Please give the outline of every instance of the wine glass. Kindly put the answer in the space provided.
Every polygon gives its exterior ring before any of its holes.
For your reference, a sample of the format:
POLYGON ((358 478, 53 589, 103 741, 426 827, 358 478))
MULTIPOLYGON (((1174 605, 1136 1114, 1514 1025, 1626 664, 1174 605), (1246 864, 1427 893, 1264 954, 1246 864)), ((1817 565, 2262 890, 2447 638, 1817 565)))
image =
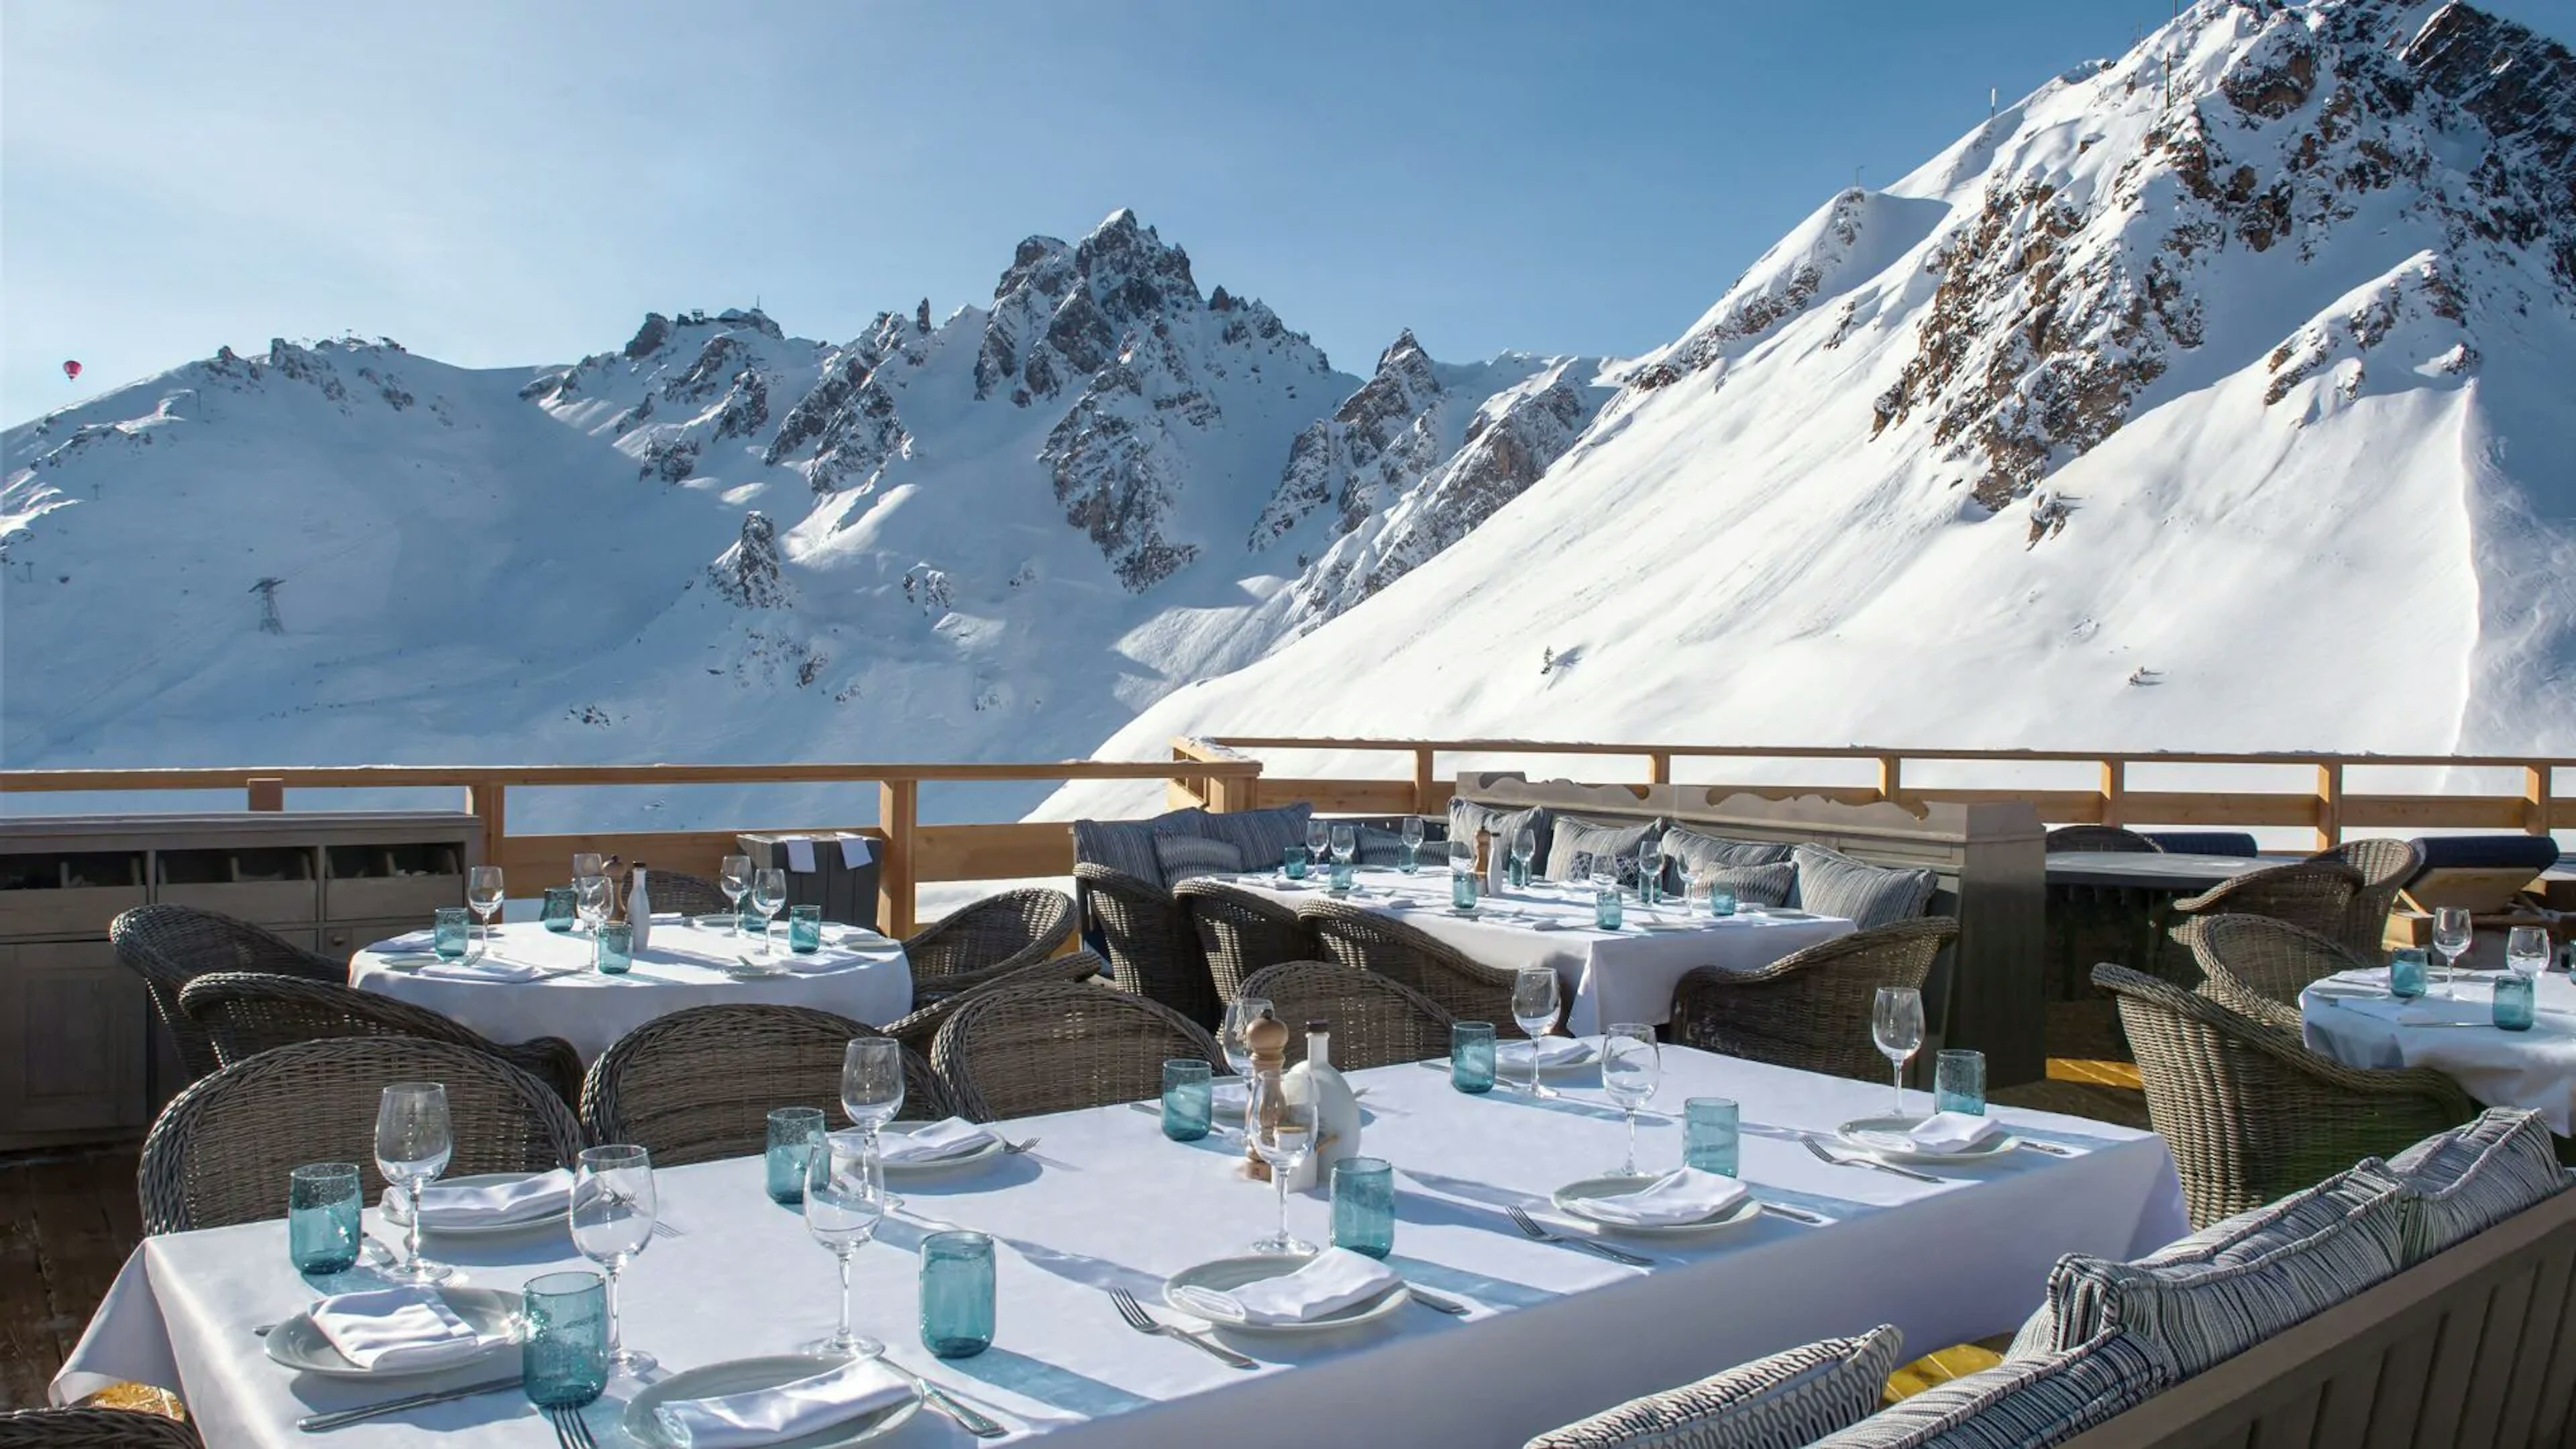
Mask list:
POLYGON ((2445 962, 2443 976, 2444 994, 2448 996, 2448 984, 2456 974, 2458 960, 2470 950, 2473 939, 2473 927, 2469 910, 2457 907, 2440 907, 2435 912, 2433 943, 2445 962))
POLYGON ((751 895, 753 906, 763 915, 763 937, 762 956, 767 958, 775 955, 773 931, 775 917, 785 904, 787 893, 786 872, 783 868, 763 867, 754 873, 751 895))
POLYGON ((1637 1112, 1656 1094, 1660 1080, 1660 1053, 1652 1025, 1623 1022, 1612 1026, 1603 1042, 1601 1071, 1604 1092, 1623 1109, 1627 1127, 1627 1154, 1619 1177, 1637 1177, 1635 1132, 1637 1112))
POLYGON ((1352 824, 1337 824, 1331 827, 1329 845, 1337 873, 1354 865, 1357 847, 1357 828, 1352 824))
POLYGON ((1511 1003, 1514 1020, 1531 1042, 1530 1092, 1536 1098, 1552 1098, 1558 1094, 1542 1085, 1539 1074, 1538 1042, 1550 1032, 1557 1019, 1560 1003, 1558 977, 1551 966, 1522 967, 1515 973, 1511 1003))
POLYGON ((1453 876, 1472 875, 1474 871, 1475 845, 1471 839, 1452 839, 1446 843, 1450 869, 1453 876))
POLYGON ((1286 1222, 1287 1181, 1311 1150, 1316 1127, 1313 1103, 1289 1100, 1281 1072, 1266 1070, 1251 1080, 1247 1096, 1246 1129, 1248 1141, 1269 1169, 1277 1192, 1278 1224, 1276 1235, 1256 1241, 1251 1247, 1256 1253, 1312 1255, 1319 1249, 1289 1234, 1286 1222))
POLYGON ((1641 841, 1636 858, 1637 870, 1636 895, 1640 906, 1652 907, 1658 904, 1663 859, 1660 838, 1650 835, 1641 841))
POLYGON ((481 919, 481 935, 477 955, 488 952, 494 915, 500 910, 504 898, 503 871, 499 866, 479 865, 469 869, 467 885, 467 902, 481 919))
POLYGON ((1404 849, 1408 871, 1418 864, 1420 848, 1426 839, 1426 827, 1423 818, 1418 815, 1406 815, 1399 825, 1399 840, 1404 849))
POLYGON ((612 898, 611 881, 603 874, 595 872, 575 877, 576 911, 593 942, 592 968, 599 964, 599 928, 605 924, 612 898))
POLYGON ((451 1120, 443 1084, 401 1081, 382 1088, 375 1134, 375 1155, 380 1174, 402 1194, 408 1219, 404 1262, 384 1270, 385 1276, 399 1283, 424 1285, 442 1282, 453 1276, 453 1269, 423 1260, 420 1250, 421 1226, 420 1191, 444 1170, 454 1151, 451 1120))
POLYGON ((840 1088, 842 1104, 850 1120, 862 1135, 873 1138, 885 1124, 899 1115, 906 1096, 901 1044, 890 1037, 861 1037, 852 1039, 845 1049, 840 1088))
POLYGON ((1679 884, 1683 914, 1687 916, 1692 913, 1696 881, 1700 873, 1696 859, 1685 850, 1675 847, 1672 837, 1668 835, 1664 843, 1664 858, 1679 884))
POLYGON ((2517 926, 2510 929, 2505 950, 2508 969, 2527 979, 2536 979, 2544 972, 2550 957, 2550 946, 2546 929, 2538 926, 2517 926))
POLYGON ((813 1148, 807 1160, 803 1212, 810 1235, 834 1253, 838 1262, 841 1292, 837 1333, 809 1347, 818 1351, 871 1359, 885 1352, 882 1342, 854 1333, 851 1323, 851 1260, 859 1248, 869 1240, 888 1211, 881 1166, 872 1134, 827 1134, 813 1148))
POLYGON ((1877 989, 1873 1010, 1873 1037, 1878 1048, 1893 1064, 1895 1116, 1901 1119, 1905 1115, 1902 1080, 1905 1064, 1920 1049, 1925 1029, 1922 999, 1918 989, 1907 987, 1884 987, 1877 989))
POLYGON ((1330 846, 1330 827, 1327 821, 1310 817, 1306 829, 1305 844, 1310 856, 1310 866, 1319 871, 1330 846))
POLYGON ((1241 996, 1227 1006, 1220 1030, 1220 1043, 1234 1074, 1239 1077, 1249 1076, 1252 1050, 1244 1034, 1255 1020, 1273 1009, 1270 1000, 1254 996, 1241 996))
POLYGON ((623 1348, 620 1329, 619 1288, 621 1272, 650 1243, 658 1210, 655 1182, 647 1148, 630 1145, 605 1145, 582 1150, 578 1156, 570 1210, 571 1235, 578 1252, 605 1270, 608 1317, 609 1372, 638 1377, 655 1366, 651 1355, 623 1348))
POLYGON ((572 877, 576 879, 580 877, 605 874, 606 856, 595 852, 575 853, 572 859, 572 877))
POLYGON ((1514 885, 1526 889, 1531 883, 1531 873, 1537 847, 1537 836, 1534 828, 1524 827, 1516 831, 1510 845, 1510 858, 1514 867, 1514 885))
POLYGON ((729 900, 734 919, 733 935, 738 940, 743 933, 740 922, 743 898, 749 893, 752 879, 752 862, 748 855, 735 854, 726 856, 721 860, 719 882, 721 890, 729 900))

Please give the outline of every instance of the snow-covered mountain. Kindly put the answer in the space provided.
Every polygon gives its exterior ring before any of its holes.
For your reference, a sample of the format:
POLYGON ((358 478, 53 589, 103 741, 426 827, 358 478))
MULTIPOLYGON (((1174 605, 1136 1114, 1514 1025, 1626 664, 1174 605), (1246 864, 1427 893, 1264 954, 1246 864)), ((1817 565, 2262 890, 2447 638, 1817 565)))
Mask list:
MULTIPOLYGON (((1036 236, 1020 243, 987 306, 890 312, 840 346, 793 337, 757 309, 649 315, 625 346, 561 366, 469 371, 356 338, 216 355, 8 431, 0 502, 0 759, 15 767, 262 762, 1054 757, 1079 754, 1174 685, 1248 663, 1307 619, 1315 581, 1292 547, 1249 544, 1303 468, 1309 437, 1376 385, 1341 373, 1260 301, 1197 285, 1187 254, 1121 210, 1076 244, 1036 236)), ((1429 528, 1454 538, 1492 507, 1482 494, 1446 503, 1422 491, 1444 469, 1492 475, 1474 440, 1526 429, 1476 410, 1582 365, 1516 355, 1469 367, 1433 363, 1406 339, 1428 382, 1403 423, 1417 431, 1405 469, 1384 469, 1343 508, 1453 514, 1429 528)), ((661 808, 710 818, 743 802, 711 793, 661 808)), ((1523 403, 1567 436, 1581 426, 1560 399, 1523 403)), ((596 819, 599 793, 557 803, 596 819)))
MULTIPOLYGON (((2006 109, 1889 188, 1838 194, 1752 266, 1682 338, 1631 367, 1619 394, 1552 468, 1453 547, 1250 668, 1169 695, 1107 743, 1106 755, 1153 755, 1174 733, 1361 734, 1818 744, 2563 752, 2576 748, 2576 107, 2576 61, 2563 46, 2468 7, 2383 0, 2202 0, 2123 59, 2080 66, 2006 109)), ((1115 792, 1073 789, 1047 808, 1076 811, 1115 792)))

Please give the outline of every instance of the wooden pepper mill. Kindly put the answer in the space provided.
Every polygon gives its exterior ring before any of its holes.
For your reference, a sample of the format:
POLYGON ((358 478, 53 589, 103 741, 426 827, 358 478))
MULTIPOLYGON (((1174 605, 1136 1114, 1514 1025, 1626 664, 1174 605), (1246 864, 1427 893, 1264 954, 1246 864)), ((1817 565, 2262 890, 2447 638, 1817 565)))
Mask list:
MULTIPOLYGON (((1242 1030, 1250 1059, 1246 1082, 1257 1081, 1265 1072, 1276 1076, 1285 1069, 1285 1049, 1291 1034, 1289 1028, 1266 1009, 1242 1030)), ((1245 1153, 1249 1173, 1256 1181, 1271 1181, 1271 1170, 1253 1147, 1253 1133, 1247 1131, 1245 1153)), ((1275 1125, 1275 1103, 1265 1117, 1264 1125, 1275 1125)))

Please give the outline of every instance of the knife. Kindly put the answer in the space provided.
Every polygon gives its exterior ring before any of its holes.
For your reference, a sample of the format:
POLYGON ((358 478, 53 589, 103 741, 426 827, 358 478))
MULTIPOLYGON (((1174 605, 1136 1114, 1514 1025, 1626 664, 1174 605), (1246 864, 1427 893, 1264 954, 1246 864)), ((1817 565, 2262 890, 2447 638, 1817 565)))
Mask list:
POLYGON ((305 1416, 297 1421, 298 1429, 305 1432, 318 1432, 407 1410, 468 1398, 521 1386, 525 1376, 515 1373, 509 1376, 454 1388, 413 1395, 369 1406, 305 1416))

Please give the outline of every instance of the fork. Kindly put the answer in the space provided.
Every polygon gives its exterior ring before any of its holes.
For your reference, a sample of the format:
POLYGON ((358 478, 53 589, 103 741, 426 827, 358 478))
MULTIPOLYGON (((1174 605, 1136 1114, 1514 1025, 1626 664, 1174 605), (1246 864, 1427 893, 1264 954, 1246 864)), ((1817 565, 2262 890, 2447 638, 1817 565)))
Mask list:
POLYGON ((1801 1135, 1800 1139, 1812 1154, 1821 1160, 1832 1165, 1866 1167, 1924 1183, 1940 1184, 1943 1180, 1929 1174, 1864 1156, 1836 1157, 1812 1136, 1801 1135))
POLYGON ((685 1234, 685 1230, 657 1218, 651 1227, 652 1235, 665 1238, 676 1238, 685 1234))
POLYGON ((1016 1142, 1001 1137, 1004 1155, 1020 1155, 1030 1152, 1038 1146, 1041 1139, 1034 1137, 1016 1142))
POLYGON ((559 1449, 596 1449, 596 1442, 589 1430, 579 1407, 570 1405, 548 1406, 545 1411, 557 1434, 559 1449))
POLYGON ((1655 1260, 1588 1238, 1555 1233, 1540 1225, 1525 1209, 1515 1205, 1506 1209, 1508 1215, 1523 1234, 1536 1241, 1582 1248, 1612 1261, 1635 1267, 1652 1267, 1655 1260))
POLYGON ((1189 1343, 1234 1368, 1254 1369, 1259 1366, 1254 1360, 1224 1347, 1213 1340, 1152 1318, 1130 1291, 1112 1286, 1108 1291, 1122 1318, 1137 1332, 1171 1338, 1189 1343))

